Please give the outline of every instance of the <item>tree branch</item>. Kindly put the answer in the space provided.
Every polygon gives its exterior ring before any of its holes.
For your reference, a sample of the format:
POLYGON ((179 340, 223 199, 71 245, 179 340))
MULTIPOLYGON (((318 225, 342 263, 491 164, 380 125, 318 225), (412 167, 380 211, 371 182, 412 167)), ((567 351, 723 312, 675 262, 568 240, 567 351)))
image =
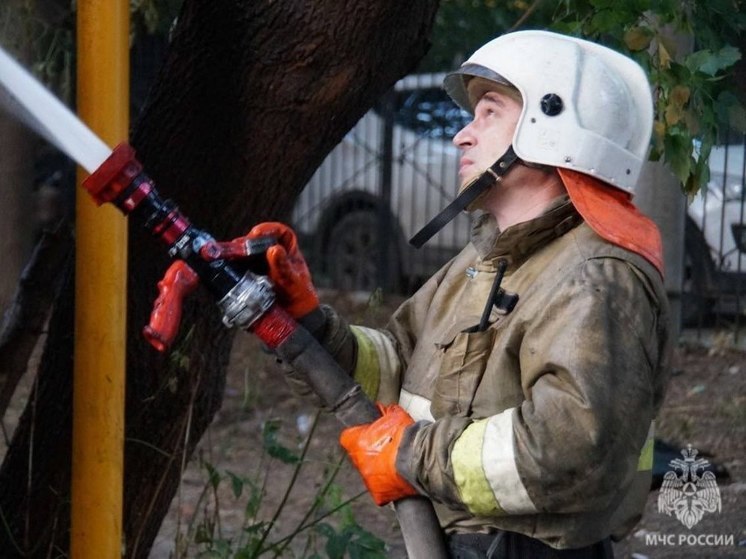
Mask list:
POLYGON ((17 290, 9 307, 5 313, 0 331, 0 418, 3 417, 17 385, 27 368, 30 357, 39 337, 42 333, 59 285, 59 271, 72 253, 73 239, 69 224, 61 222, 54 231, 45 230, 37 244, 28 263, 24 269, 20 278, 17 290))

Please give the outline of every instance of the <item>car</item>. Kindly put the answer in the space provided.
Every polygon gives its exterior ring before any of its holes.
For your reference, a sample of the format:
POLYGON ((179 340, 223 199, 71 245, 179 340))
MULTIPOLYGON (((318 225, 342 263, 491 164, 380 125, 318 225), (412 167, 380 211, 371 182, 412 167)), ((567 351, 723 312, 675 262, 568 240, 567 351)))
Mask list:
POLYGON ((418 251, 408 245, 408 240, 457 194, 460 153, 450 140, 470 119, 470 115, 455 105, 442 89, 443 74, 409 75, 395 84, 393 91, 363 117, 326 158, 302 192, 294 208, 291 220, 312 262, 314 276, 320 285, 332 285, 337 288, 370 291, 379 286, 389 290, 408 291, 433 273, 469 241, 470 219, 467 214, 460 215, 418 251))
MULTIPOLYGON (((292 221, 310 261, 315 280, 321 286, 367 291, 380 287, 388 291, 411 292, 467 244, 471 225, 468 214, 460 215, 418 251, 409 246, 408 240, 455 197, 458 183, 459 150, 452 143, 453 136, 470 121, 470 115, 455 105, 441 87, 445 74, 407 75, 374 109, 370 110, 330 153, 303 190, 293 210, 292 221)), ((746 227, 744 223, 744 142, 713 148, 710 158, 711 179, 688 207, 685 232, 685 262, 682 308, 684 323, 691 324, 719 315, 738 315, 746 305, 746 227)))
POLYGON ((746 306, 746 212, 744 181, 744 151, 746 147, 742 142, 714 147, 709 158, 710 180, 692 200, 688 207, 685 229, 685 261, 682 300, 682 317, 684 325, 697 325, 722 317, 734 317, 744 313, 746 306))

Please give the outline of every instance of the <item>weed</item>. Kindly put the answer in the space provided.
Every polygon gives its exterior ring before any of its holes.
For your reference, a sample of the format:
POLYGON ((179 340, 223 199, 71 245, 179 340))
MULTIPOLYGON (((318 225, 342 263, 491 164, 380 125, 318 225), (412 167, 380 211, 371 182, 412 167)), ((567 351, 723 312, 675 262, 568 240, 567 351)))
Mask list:
POLYGON ((251 559, 259 557, 291 557, 375 559, 386 557, 384 542, 358 524, 350 504, 366 492, 347 498, 335 480, 344 461, 343 455, 326 463, 318 489, 300 518, 293 524, 285 518, 291 495, 299 479, 303 467, 312 461, 307 454, 320 417, 317 411, 308 433, 297 449, 283 442, 283 420, 273 419, 265 421, 262 427, 262 457, 252 477, 230 471, 219 471, 200 454, 200 469, 204 475, 204 482, 196 503, 195 512, 185 532, 177 535, 174 555, 176 559, 195 557, 202 559, 251 559), (266 497, 267 480, 277 481, 276 473, 281 466, 293 469, 278 503, 273 507, 266 497), (243 516, 239 530, 223 527, 221 504, 229 499, 233 500, 228 505, 231 510, 241 509, 243 516))

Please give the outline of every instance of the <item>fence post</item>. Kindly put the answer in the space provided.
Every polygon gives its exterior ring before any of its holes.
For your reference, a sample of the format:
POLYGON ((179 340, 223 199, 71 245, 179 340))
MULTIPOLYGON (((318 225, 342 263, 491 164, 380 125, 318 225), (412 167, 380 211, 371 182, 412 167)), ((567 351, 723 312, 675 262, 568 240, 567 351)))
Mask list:
POLYGON ((398 268, 397 264, 389 261, 392 254, 398 255, 398 250, 391 250, 391 243, 396 241, 396 236, 392 234, 391 206, 393 163, 393 139, 395 108, 395 92, 393 88, 381 98, 381 111, 383 122, 380 150, 379 183, 378 230, 377 240, 378 244, 377 281, 378 286, 385 292, 391 292, 395 284, 393 274, 398 268))

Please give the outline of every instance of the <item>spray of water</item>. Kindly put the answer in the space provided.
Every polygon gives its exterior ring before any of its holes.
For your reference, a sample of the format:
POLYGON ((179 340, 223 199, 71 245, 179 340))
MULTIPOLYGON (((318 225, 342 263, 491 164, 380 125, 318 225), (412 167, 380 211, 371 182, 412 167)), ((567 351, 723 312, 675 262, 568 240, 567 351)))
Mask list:
POLYGON ((0 47, 0 106, 4 107, 7 111, 65 153, 90 173, 99 167, 112 151, 107 145, 76 117, 70 110, 0 47))

